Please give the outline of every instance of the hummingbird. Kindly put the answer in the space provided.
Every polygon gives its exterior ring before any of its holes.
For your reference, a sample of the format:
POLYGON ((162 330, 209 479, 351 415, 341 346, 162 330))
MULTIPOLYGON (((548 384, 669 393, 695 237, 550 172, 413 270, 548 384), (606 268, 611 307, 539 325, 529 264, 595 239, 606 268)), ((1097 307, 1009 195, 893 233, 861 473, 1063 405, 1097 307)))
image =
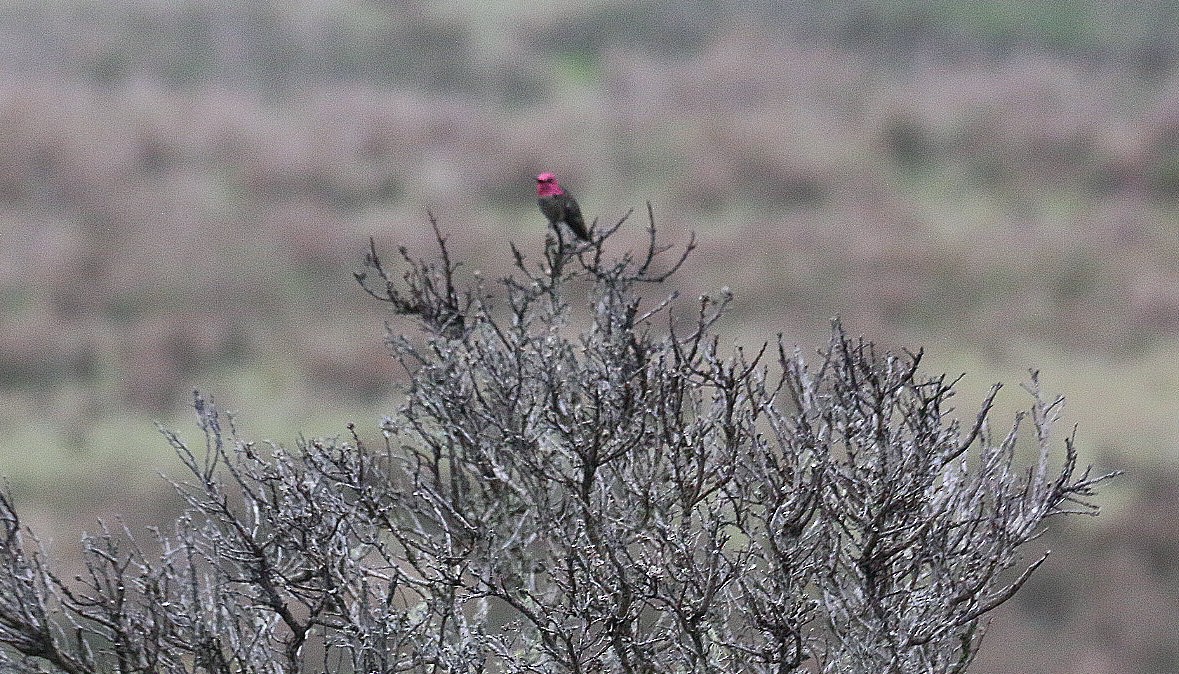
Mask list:
POLYGON ((554 173, 548 172, 537 175, 537 186, 538 204, 541 211, 555 229, 563 222, 576 236, 584 241, 591 241, 590 234, 585 223, 577 201, 561 187, 554 173))

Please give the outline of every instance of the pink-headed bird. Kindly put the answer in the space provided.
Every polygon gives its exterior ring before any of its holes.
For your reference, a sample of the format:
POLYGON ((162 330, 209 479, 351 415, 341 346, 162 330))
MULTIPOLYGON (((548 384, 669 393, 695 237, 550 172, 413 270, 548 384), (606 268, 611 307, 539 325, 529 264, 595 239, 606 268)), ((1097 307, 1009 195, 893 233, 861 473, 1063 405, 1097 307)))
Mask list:
POLYGON ((577 237, 585 241, 590 241, 591 239, 578 204, 575 199, 564 190, 553 173, 546 172, 536 176, 537 186, 538 206, 549 222, 555 229, 563 222, 577 237))

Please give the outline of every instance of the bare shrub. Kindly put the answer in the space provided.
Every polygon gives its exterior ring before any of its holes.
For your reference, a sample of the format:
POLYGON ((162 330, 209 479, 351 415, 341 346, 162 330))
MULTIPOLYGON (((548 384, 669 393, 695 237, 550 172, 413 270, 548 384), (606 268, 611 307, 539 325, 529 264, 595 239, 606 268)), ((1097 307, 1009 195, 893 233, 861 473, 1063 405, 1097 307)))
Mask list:
POLYGON ((366 291, 426 326, 424 339, 391 334, 390 349, 410 376, 404 406, 382 423, 375 443, 353 425, 345 438, 309 440, 290 448, 243 439, 207 397, 194 400, 205 445, 195 447, 164 431, 190 476, 176 486, 188 509, 174 529, 137 542, 125 529, 105 529, 85 539, 86 573, 70 580, 55 573, 5 495, 0 495, 0 667, 9 672, 792 672, 953 672, 965 669, 980 643, 985 615, 1011 597, 1044 559, 1021 560, 1021 550, 1055 514, 1097 512, 1089 499, 1101 478, 1079 469, 1071 436, 1056 457, 1050 433, 1062 400, 1044 397, 1033 374, 1029 417, 1038 456, 1027 469, 1017 463, 1016 442, 1024 417, 994 436, 987 421, 997 385, 974 417, 959 421, 951 409, 954 381, 920 374, 921 353, 884 354, 835 326, 829 346, 812 362, 779 343, 725 355, 714 330, 729 297, 702 297, 689 318, 672 317, 674 296, 645 307, 641 290, 672 278, 694 246, 675 253, 658 243, 649 206, 649 240, 643 253, 611 256, 604 251, 625 219, 577 249, 551 239, 539 264, 512 246, 517 271, 511 278, 463 282, 435 223, 440 256, 426 261, 401 250, 406 270, 398 276, 372 246, 360 281, 366 291))

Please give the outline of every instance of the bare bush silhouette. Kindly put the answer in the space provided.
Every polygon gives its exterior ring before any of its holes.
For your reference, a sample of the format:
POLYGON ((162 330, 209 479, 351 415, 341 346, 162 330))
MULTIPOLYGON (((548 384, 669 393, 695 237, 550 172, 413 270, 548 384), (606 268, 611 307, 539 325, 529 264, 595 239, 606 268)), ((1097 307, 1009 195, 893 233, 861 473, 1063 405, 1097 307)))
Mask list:
POLYGON ((1057 457, 1050 434, 1062 400, 1045 398, 1032 375, 1030 415, 1039 456, 1028 469, 1018 465, 1016 447, 1023 417, 997 436, 987 424, 997 385, 974 417, 960 421, 950 407, 955 381, 920 374, 921 353, 884 354, 835 326, 830 344, 813 362, 780 342, 726 356, 714 329, 730 297, 703 297, 683 320, 673 317, 674 295, 645 307, 641 290, 671 279, 691 251, 659 245, 650 206, 647 246, 640 254, 606 254, 625 218, 576 247, 551 238, 539 263, 513 246, 515 275, 497 281, 462 279, 435 222, 439 258, 423 261, 402 250, 406 270, 398 276, 372 246, 359 280, 366 291, 426 326, 424 338, 390 333, 389 346, 410 377, 403 407, 370 434, 350 425, 346 438, 302 441, 294 449, 244 440, 207 397, 194 400, 205 446, 192 447, 171 431, 164 432, 190 475, 175 486, 188 507, 174 529, 139 541, 122 528, 105 529, 85 539, 86 573, 62 579, 19 520, 10 497, 0 494, 0 668, 9 672, 291 673, 296 672, 957 672, 969 665, 982 637, 984 616, 1012 596, 1045 558, 1022 559, 1021 550, 1054 514, 1096 514, 1093 485, 1104 479, 1079 468, 1071 436, 1057 457))

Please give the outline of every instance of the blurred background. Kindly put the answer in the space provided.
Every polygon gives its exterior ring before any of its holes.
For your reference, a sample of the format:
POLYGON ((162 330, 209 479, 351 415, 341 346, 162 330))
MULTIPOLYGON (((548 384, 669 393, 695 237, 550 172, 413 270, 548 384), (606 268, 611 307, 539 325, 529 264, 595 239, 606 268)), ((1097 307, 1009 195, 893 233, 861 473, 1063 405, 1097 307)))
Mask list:
POLYGON ((778 333, 810 353, 825 343, 831 318, 888 348, 926 348, 929 373, 964 374, 959 411, 970 419, 989 384, 1006 381, 1000 417, 1030 401, 1020 387, 1030 366, 1069 401, 1062 436, 1076 423, 1083 462, 1128 473, 1103 491, 1104 516, 1056 522, 1044 542, 1054 556, 994 619, 973 672, 1179 672, 1179 189, 1179 1, 651 1, 285 2, 10 0, 0 5, 0 473, 51 552, 67 558, 98 518, 124 513, 133 526, 167 520, 178 505, 161 473, 181 477, 156 422, 199 440, 188 406, 196 387, 236 414, 245 435, 290 444, 304 436, 338 436, 352 420, 367 434, 397 405, 399 373, 382 345, 387 313, 354 285, 369 235, 390 255, 398 244, 431 252, 427 208, 437 216, 457 255, 492 279, 508 271, 507 239, 536 255, 543 245, 544 222, 536 208, 533 175, 552 169, 578 197, 587 216, 610 222, 650 200, 663 235, 676 242, 696 231, 701 246, 674 287, 690 295, 731 286, 736 308, 723 329, 734 344, 755 344, 778 333))

